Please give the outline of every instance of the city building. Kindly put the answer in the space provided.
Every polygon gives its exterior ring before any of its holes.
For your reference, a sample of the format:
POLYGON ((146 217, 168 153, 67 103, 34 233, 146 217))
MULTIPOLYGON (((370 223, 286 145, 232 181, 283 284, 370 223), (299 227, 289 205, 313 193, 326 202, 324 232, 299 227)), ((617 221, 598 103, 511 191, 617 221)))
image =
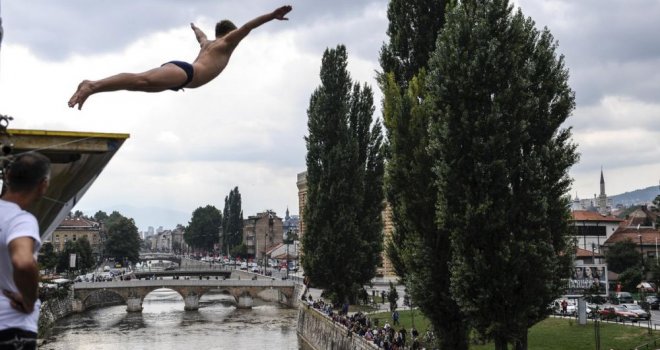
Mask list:
POLYGON ((629 240, 639 245, 640 251, 643 255, 645 259, 653 259, 657 262, 659 257, 658 255, 660 236, 660 227, 657 226, 656 221, 659 213, 651 211, 644 205, 631 212, 627 217, 610 237, 604 243, 604 248, 616 243, 629 240))
POLYGON ((57 226, 51 237, 51 242, 53 245, 55 252, 63 252, 66 242, 70 241, 74 242, 84 237, 87 239, 91 246, 93 255, 97 260, 102 254, 105 235, 101 224, 84 218, 75 218, 68 216, 57 226))
POLYGON ((389 203, 385 203, 384 209, 382 213, 383 229, 383 246, 384 248, 381 254, 382 263, 377 269, 377 275, 385 277, 393 277, 397 275, 394 269, 393 265, 387 255, 385 248, 387 243, 391 236, 394 229, 394 224, 392 218, 392 209, 389 203))
POLYGON ((612 236, 619 226, 624 220, 615 217, 610 215, 603 215, 596 211, 574 210, 572 214, 571 224, 575 227, 575 236, 578 249, 579 248, 596 253, 601 253, 601 246, 612 236))
POLYGON ((307 189, 307 172, 305 171, 297 174, 297 182, 296 184, 298 189, 299 211, 299 236, 301 239, 305 232, 304 217, 304 209, 306 205, 307 189))
POLYGON ((263 259, 266 255, 267 251, 276 245, 283 243, 283 224, 282 219, 278 217, 274 211, 269 210, 244 219, 243 226, 243 241, 247 248, 247 253, 259 260, 263 259))

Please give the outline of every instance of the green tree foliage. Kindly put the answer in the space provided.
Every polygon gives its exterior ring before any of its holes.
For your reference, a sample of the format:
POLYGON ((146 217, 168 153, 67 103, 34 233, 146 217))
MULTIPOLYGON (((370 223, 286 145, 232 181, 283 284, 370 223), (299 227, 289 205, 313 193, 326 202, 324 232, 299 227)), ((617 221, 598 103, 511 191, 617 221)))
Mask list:
POLYGON ((139 251, 141 243, 136 225, 132 218, 126 218, 117 212, 113 212, 106 222, 108 235, 108 238, 105 243, 105 255, 114 258, 119 261, 127 260, 136 263, 139 259, 139 251))
POLYGON ((241 195, 237 186, 225 197, 225 203, 222 218, 222 223, 223 241, 222 243, 223 251, 231 251, 232 248, 241 244, 242 242, 243 216, 241 195))
POLYGON ((184 239, 189 246, 199 250, 210 251, 214 249, 214 245, 219 242, 219 233, 222 223, 222 214, 217 208, 211 205, 206 205, 208 206, 198 208, 193 212, 192 217, 184 233, 184 239))
POLYGON ((617 273, 621 273, 628 269, 632 268, 639 269, 641 261, 641 255, 638 244, 629 239, 625 240, 626 241, 617 242, 608 247, 604 255, 608 266, 609 270, 617 273))
POLYGON ((642 280, 642 274, 639 266, 636 267, 628 268, 619 274, 618 278, 618 282, 620 282, 622 287, 622 291, 637 292, 637 287, 642 280))
POLYGON ((390 280, 389 287, 389 291, 387 297, 388 300, 390 305, 390 311, 392 311, 396 310, 397 306, 397 302, 399 298, 399 297, 398 293, 393 283, 390 280))
POLYGON ((397 85, 403 89, 405 89, 414 76, 423 68, 427 66, 428 59, 435 47, 436 38, 444 23, 447 0, 391 0, 388 5, 387 15, 389 22, 387 33, 390 41, 381 47, 380 58, 380 64, 384 73, 391 73, 397 85))
POLYGON ((448 232, 439 229, 436 223, 435 207, 437 200, 436 178, 433 172, 434 160, 427 151, 429 144, 428 126, 430 119, 430 112, 427 106, 425 82, 427 62, 435 47, 437 35, 444 25, 445 12, 448 7, 446 0, 393 0, 389 2, 388 12, 389 26, 388 31, 389 41, 381 50, 380 62, 383 72, 378 78, 383 96, 383 113, 388 142, 388 155, 386 171, 386 190, 388 202, 391 206, 394 229, 386 245, 386 252, 398 275, 405 280, 411 294, 421 309, 431 322, 440 339, 442 349, 468 349, 468 327, 458 306, 451 296, 449 266, 451 255, 448 232))
POLYGON ((70 240, 66 242, 63 251, 59 253, 57 260, 57 270, 62 272, 70 269, 70 254, 76 254, 76 266, 74 270, 86 271, 94 267, 95 263, 91 246, 86 237, 75 240, 77 241, 70 240))
POLYGON ((381 216, 383 197, 382 187, 383 174, 382 136, 379 123, 372 123, 373 105, 373 93, 368 86, 353 85, 347 69, 347 51, 342 44, 335 49, 327 49, 323 56, 321 70, 321 84, 311 96, 308 110, 307 163, 307 203, 304 209, 306 232, 302 237, 304 251, 303 266, 313 285, 326 289, 337 302, 354 301, 361 286, 375 276, 376 268, 382 248, 382 221, 381 216))
POLYGON ((117 211, 113 211, 105 220, 103 223, 105 224, 106 228, 111 226, 116 222, 121 220, 125 217, 117 211))
POLYGON ((54 249, 54 245, 50 242, 45 242, 40 249, 38 261, 41 268, 51 270, 56 268, 58 264, 58 256, 54 249))
POLYGON ((507 349, 510 343, 517 349, 527 349, 527 329, 547 316, 547 305, 559 294, 570 271, 571 244, 567 193, 571 182, 567 170, 579 159, 569 130, 560 128, 574 108, 574 94, 568 85, 568 74, 562 58, 555 55, 556 44, 548 30, 539 31, 534 28, 534 22, 519 11, 514 15, 507 0, 465 1, 448 13, 446 25, 439 36, 436 49, 429 63, 428 87, 433 108, 431 149, 436 159, 436 171, 439 190, 437 219, 441 229, 449 232, 452 245, 451 291, 477 331, 494 340, 496 350, 507 349))
POLYGON ((230 249, 230 253, 232 257, 240 257, 244 259, 248 257, 248 251, 247 246, 243 243, 241 241, 241 243, 235 246, 234 246, 230 249))
POLYGON ((105 223, 108 218, 109 218, 108 214, 103 211, 98 210, 94 215, 93 218, 96 222, 103 223, 105 223))
POLYGON ((411 80, 406 91, 402 95, 392 74, 388 74, 381 82, 384 98, 383 112, 385 117, 385 124, 389 133, 389 156, 387 166, 387 198, 392 205, 393 219, 396 228, 386 246, 386 251, 398 274, 404 278, 411 294, 418 305, 431 322, 440 338, 442 349, 466 349, 468 345, 468 328, 464 321, 464 317, 450 292, 450 280, 449 263, 451 256, 449 232, 438 227, 436 223, 435 204, 438 200, 437 180, 433 171, 434 159, 427 151, 429 145, 428 124, 431 116, 426 97, 425 80, 427 75, 423 69, 419 75, 411 80))

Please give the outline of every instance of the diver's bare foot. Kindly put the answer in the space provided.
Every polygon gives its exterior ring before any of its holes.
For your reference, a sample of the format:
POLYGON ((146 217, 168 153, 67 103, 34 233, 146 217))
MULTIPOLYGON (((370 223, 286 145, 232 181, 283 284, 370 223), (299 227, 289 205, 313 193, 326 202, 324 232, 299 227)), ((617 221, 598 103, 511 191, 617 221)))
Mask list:
POLYGON ((78 86, 77 90, 68 102, 68 106, 72 108, 77 104, 80 111, 86 99, 93 93, 91 81, 87 80, 83 80, 78 86))

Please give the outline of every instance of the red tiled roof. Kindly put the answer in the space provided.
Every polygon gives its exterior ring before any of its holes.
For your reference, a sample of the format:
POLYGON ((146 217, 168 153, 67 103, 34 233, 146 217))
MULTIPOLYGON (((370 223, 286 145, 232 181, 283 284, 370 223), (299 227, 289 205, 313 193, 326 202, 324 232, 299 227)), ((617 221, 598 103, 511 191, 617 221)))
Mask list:
POLYGON ((579 258, 590 258, 595 256, 596 257, 602 257, 602 254, 593 252, 585 249, 579 248, 577 248, 575 254, 576 257, 579 258))
POLYGON ((572 211, 572 216, 574 221, 590 221, 611 222, 620 222, 625 221, 612 216, 604 216, 597 212, 581 210, 572 211))
POLYGON ((275 250, 284 245, 283 243, 278 243, 278 244, 274 246, 265 253, 268 255, 272 254, 275 250))
POLYGON ((611 244, 628 240, 630 240, 635 243, 639 243, 641 234, 642 245, 656 245, 656 239, 660 240, 660 229, 654 229, 650 227, 640 227, 638 230, 637 227, 619 227, 612 235, 610 238, 608 238, 604 244, 611 244))
POLYGON ((95 225, 99 226, 98 225, 97 223, 86 219, 80 218, 66 218, 59 224, 58 228, 68 227, 72 227, 81 228, 86 227, 90 228, 95 226, 95 225))

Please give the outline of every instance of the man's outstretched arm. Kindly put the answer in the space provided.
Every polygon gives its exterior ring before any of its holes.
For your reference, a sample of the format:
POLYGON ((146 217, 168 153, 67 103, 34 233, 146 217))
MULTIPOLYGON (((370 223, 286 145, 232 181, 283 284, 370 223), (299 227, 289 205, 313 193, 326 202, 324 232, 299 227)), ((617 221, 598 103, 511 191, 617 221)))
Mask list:
POLYGON ((192 23, 190 23, 191 27, 191 28, 194 32, 197 40, 199 42, 200 46, 204 44, 204 43, 208 41, 206 34, 200 29, 192 23))
POLYGON ((270 13, 262 15, 253 19, 246 23, 241 27, 231 32, 225 37, 225 41, 231 45, 236 46, 244 37, 248 35, 251 30, 261 25, 274 19, 283 20, 289 20, 284 16, 292 10, 291 6, 287 5, 279 8, 270 13))

